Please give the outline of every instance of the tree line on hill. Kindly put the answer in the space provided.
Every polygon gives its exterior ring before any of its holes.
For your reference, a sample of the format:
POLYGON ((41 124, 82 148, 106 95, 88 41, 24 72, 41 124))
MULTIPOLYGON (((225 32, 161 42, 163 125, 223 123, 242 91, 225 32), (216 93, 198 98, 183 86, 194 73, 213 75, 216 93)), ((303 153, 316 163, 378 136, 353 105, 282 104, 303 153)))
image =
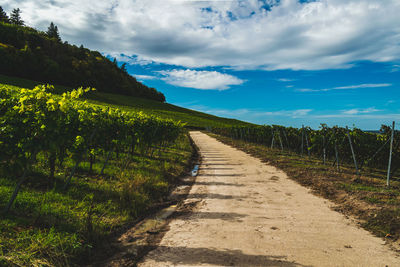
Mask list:
POLYGON ((102 92, 112 93, 140 97, 165 102, 165 96, 160 92, 153 88, 148 87, 137 81, 133 76, 129 75, 126 69, 126 64, 118 65, 116 58, 112 61, 97 51, 92 51, 81 46, 72 45, 62 41, 57 27, 52 21, 46 32, 39 31, 33 28, 26 26, 21 17, 21 10, 18 8, 13 10, 9 17, 0 5, 0 73, 7 75, 36 80, 41 82, 57 84, 74 87, 93 87, 102 92))

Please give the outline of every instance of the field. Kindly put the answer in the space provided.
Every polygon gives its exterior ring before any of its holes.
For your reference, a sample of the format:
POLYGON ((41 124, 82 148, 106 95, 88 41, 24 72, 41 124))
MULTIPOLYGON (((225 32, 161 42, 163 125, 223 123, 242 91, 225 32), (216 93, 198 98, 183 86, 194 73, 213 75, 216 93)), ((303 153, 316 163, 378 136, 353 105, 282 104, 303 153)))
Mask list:
MULTIPOLYGON (((204 113, 176 106, 171 104, 145 99, 106 93, 95 92, 88 96, 88 100, 92 103, 105 104, 112 107, 117 107, 123 110, 130 111, 142 111, 148 114, 153 114, 163 118, 168 118, 186 123, 187 127, 192 128, 220 127, 235 126, 251 126, 252 124, 234 119, 230 119, 219 117, 204 113)), ((18 87, 28 88, 32 88, 41 83, 39 83, 34 81, 0 75, 0 84, 14 85, 18 87)), ((71 90, 73 89, 63 86, 59 86, 55 85, 56 92, 61 93, 67 90, 71 90)))

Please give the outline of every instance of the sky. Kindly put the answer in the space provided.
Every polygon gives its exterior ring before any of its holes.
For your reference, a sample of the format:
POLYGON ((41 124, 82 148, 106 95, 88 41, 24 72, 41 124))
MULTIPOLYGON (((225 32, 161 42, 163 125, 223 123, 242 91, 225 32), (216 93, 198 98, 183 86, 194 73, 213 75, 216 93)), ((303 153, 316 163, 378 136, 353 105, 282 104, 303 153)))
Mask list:
POLYGON ((100 52, 111 58, 116 58, 120 64, 127 63, 128 72, 146 85, 153 87, 165 94, 167 102, 224 117, 234 118, 259 124, 274 124, 297 127, 305 125, 317 128, 321 124, 356 127, 366 130, 378 130, 381 124, 390 124, 393 120, 400 121, 400 0, 321 0, 317 1, 295 0, 127 0, 102 1, 42 0, 0 0, 0 5, 9 14, 13 8, 21 8, 22 17, 26 24, 45 31, 52 20, 57 25, 62 39, 72 44, 81 45, 100 52))

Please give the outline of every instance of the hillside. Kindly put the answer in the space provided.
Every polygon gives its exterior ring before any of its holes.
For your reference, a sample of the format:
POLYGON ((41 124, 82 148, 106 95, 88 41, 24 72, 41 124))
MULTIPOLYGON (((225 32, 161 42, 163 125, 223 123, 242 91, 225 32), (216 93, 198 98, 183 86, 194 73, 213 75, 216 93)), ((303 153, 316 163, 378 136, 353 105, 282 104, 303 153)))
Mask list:
POLYGON ((0 84, 0 262, 0 266, 75 266, 88 260, 95 249, 109 243, 113 235, 121 228, 130 224, 150 210, 166 200, 168 193, 178 181, 178 177, 188 172, 194 150, 181 123, 138 112, 123 112, 105 105, 88 103, 80 100, 81 95, 91 91, 81 89, 68 91, 62 95, 55 94, 51 86, 38 86, 30 90, 16 86, 0 84))
POLYGON ((126 72, 125 65, 119 66, 116 61, 112 61, 97 51, 92 51, 81 46, 71 45, 56 38, 51 38, 45 33, 29 27, 13 25, 6 23, 0 22, 0 73, 23 78, 32 79, 45 83, 56 84, 61 84, 73 87, 95 87, 98 91, 145 98, 162 102, 166 101, 164 95, 153 88, 148 87, 139 82, 133 77, 126 72))
MULTIPOLYGON (((251 126, 253 124, 233 119, 229 119, 216 116, 188 109, 180 107, 174 105, 153 100, 115 94, 99 92, 94 92, 89 97, 89 101, 94 103, 103 104, 129 111, 142 111, 149 114, 153 114, 164 118, 168 118, 181 121, 186 123, 187 127, 194 128, 219 127, 232 126, 251 126)), ((0 84, 6 84, 26 88, 32 88, 41 82, 24 79, 0 75, 0 84)), ((60 93, 66 90, 71 90, 72 88, 64 86, 55 86, 56 91, 60 93)))

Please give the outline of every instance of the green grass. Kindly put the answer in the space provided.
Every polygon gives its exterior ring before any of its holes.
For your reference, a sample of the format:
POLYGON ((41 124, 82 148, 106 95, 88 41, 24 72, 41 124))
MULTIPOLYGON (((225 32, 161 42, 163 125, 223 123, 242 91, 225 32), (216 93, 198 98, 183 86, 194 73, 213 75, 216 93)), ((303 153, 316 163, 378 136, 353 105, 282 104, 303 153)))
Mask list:
MULTIPOLYGON (((22 188, 10 213, 0 217, 0 265, 9 265, 26 266, 30 265, 43 266, 64 266, 87 262, 90 258, 92 251, 100 248, 116 230, 144 214, 150 207, 163 201, 179 176, 188 170, 192 153, 192 148, 187 136, 183 134, 178 141, 163 151, 156 148, 154 152, 146 153, 142 155, 137 151, 133 158, 121 153, 117 156, 114 152, 111 162, 106 168, 103 176, 99 174, 106 156, 99 155, 91 173, 89 173, 89 165, 86 161, 80 165, 77 173, 73 178, 69 191, 63 190, 65 177, 73 165, 73 161, 65 162, 65 168, 57 170, 55 186, 48 187, 47 178, 49 174, 43 167, 43 160, 39 160, 32 174, 22 188)), ((8 200, 16 183, 15 176, 2 172, 0 176, 0 208, 4 207, 8 200)))
MULTIPOLYGON (((153 114, 164 118, 168 118, 185 122, 189 128, 201 128, 203 129, 207 127, 221 127, 239 125, 247 126, 252 124, 234 119, 223 118, 181 107, 166 103, 163 103, 147 99, 99 92, 95 92, 88 96, 89 102, 106 105, 119 108, 128 111, 142 111, 148 114, 153 114)), ((26 88, 34 88, 39 82, 18 78, 0 75, 0 84, 6 84, 26 88)), ((55 85, 56 92, 61 92, 72 89, 72 88, 55 85)))
POLYGON ((395 196, 400 195, 400 192, 394 188, 378 187, 374 184, 362 184, 356 183, 352 184, 348 184, 342 183, 344 184, 339 184, 338 187, 345 190, 349 192, 356 192, 360 191, 367 192, 378 192, 386 194, 386 193, 391 194, 393 194, 395 196))

